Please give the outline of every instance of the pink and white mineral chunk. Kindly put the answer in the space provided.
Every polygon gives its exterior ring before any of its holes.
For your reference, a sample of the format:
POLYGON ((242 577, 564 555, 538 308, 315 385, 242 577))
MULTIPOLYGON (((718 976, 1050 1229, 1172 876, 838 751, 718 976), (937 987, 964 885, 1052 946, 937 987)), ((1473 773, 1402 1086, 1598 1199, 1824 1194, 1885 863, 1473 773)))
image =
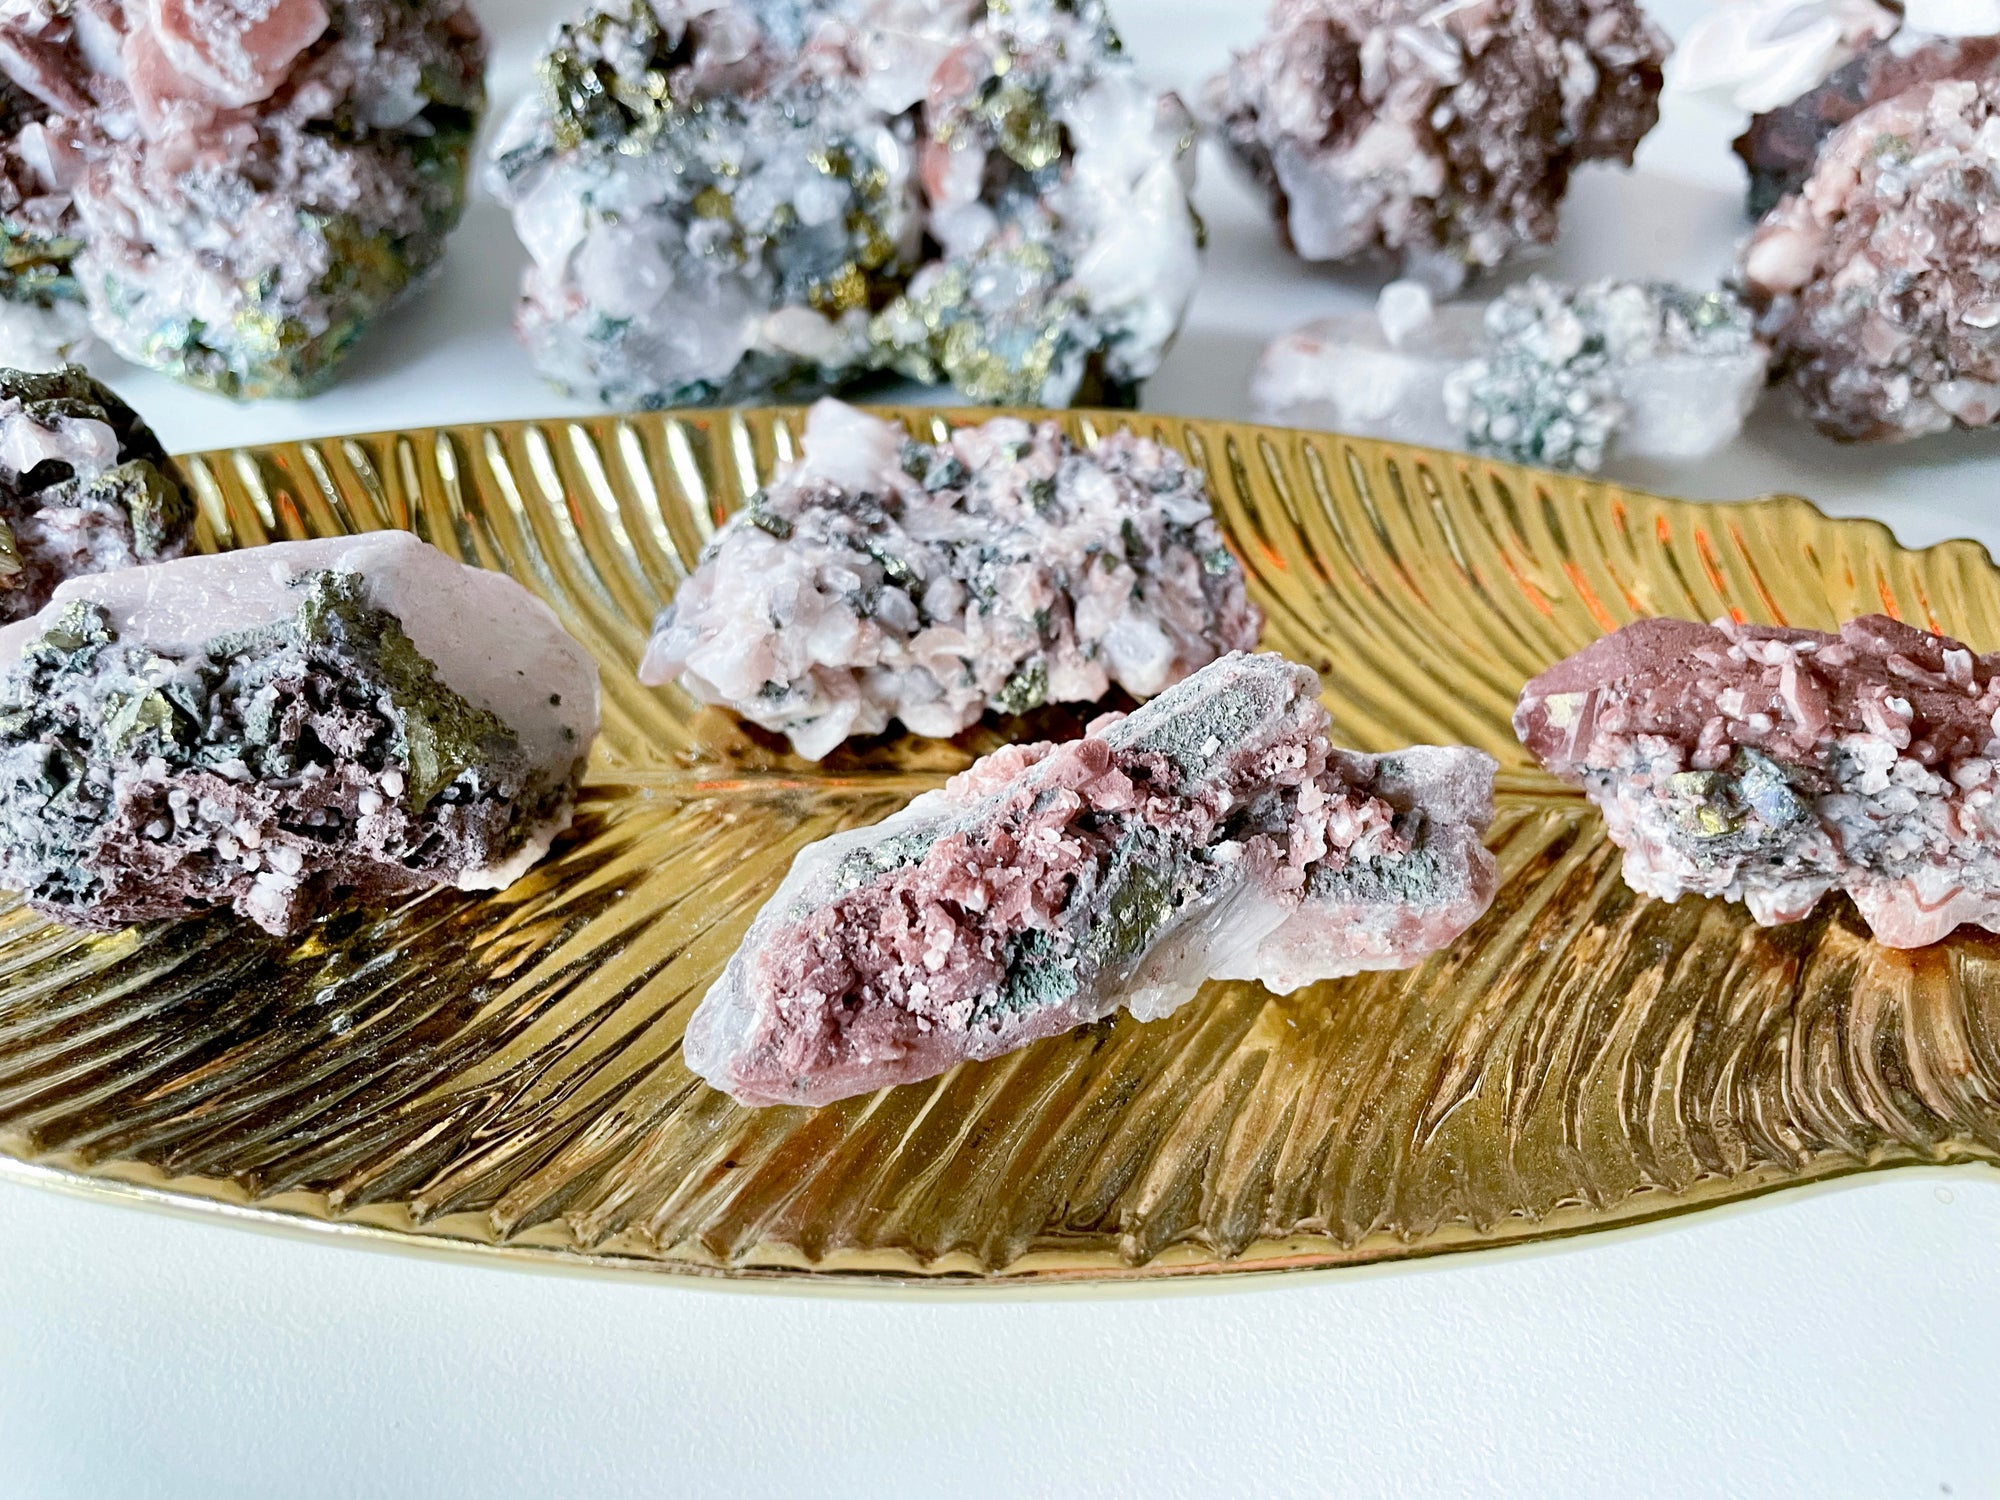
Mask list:
POLYGON ((940 445, 911 441, 901 428, 829 399, 811 409, 800 458, 719 531, 656 625, 638 674, 650 686, 679 681, 692 695, 789 737, 799 754, 819 760, 849 737, 880 733, 895 719, 917 734, 950 737, 991 709, 1018 714, 1055 702, 1097 702, 1115 684, 1139 699, 1154 695, 1228 651, 1253 647, 1262 623, 1212 512, 1204 478, 1169 448, 1122 432, 1081 450, 1053 423, 1004 418, 960 430, 940 445))
POLYGON ((691 1021, 684 1046, 690 1068, 744 1103, 813 1105, 935 1075, 962 1061, 990 1058, 1127 1008, 1142 1021, 1163 1017, 1187 1002, 1207 978, 1254 980, 1281 994, 1326 977, 1409 967, 1460 936, 1489 906, 1496 864, 1479 837, 1492 817, 1493 759, 1476 750, 1421 747, 1383 756, 1332 749, 1315 673, 1275 655, 1230 654, 1128 716, 1105 715, 1078 741, 1006 747, 880 824, 808 845, 691 1021))
POLYGON ((1960 642, 1876 615, 1849 622, 1835 635, 1806 630, 1662 619, 1642 620, 1598 641, 1527 684, 1514 721, 1522 742, 1556 775, 1581 787, 1603 812, 1633 889, 1671 901, 1689 892, 1743 903, 1764 926, 1799 921, 1830 891, 1845 890, 1882 944, 1907 948, 1933 944, 1966 922, 2000 931, 2000 725, 2000 656, 1979 657, 1960 642))

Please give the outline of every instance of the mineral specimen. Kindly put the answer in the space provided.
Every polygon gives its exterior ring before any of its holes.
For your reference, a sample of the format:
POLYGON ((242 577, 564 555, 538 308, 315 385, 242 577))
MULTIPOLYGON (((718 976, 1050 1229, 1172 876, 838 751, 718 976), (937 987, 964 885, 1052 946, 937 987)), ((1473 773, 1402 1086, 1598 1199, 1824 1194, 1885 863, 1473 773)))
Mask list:
POLYGON ((1748 308, 1730 291, 1695 292, 1666 283, 1606 281, 1570 289, 1533 277, 1486 306, 1432 306, 1420 285, 1400 281, 1386 290, 1376 315, 1325 318, 1280 339, 1266 352, 1253 382, 1253 398, 1263 419, 1487 453, 1526 463, 1595 471, 1612 451, 1626 457, 1687 458, 1709 453, 1735 437, 1763 389, 1768 353, 1755 338, 1748 308))
POLYGON ((569 823, 579 778, 598 724, 595 664, 537 600, 508 578, 460 565, 404 532, 266 546, 68 580, 41 614, 0 631, 0 886, 21 891, 36 909, 71 924, 96 929, 229 907, 272 933, 293 933, 340 897, 377 902, 443 885, 496 890, 522 875, 569 823))
POLYGON ((688 1025, 684 1057, 709 1082, 749 1104, 815 1104, 934 1075, 962 1060, 990 1058, 1126 1008, 1142 1020, 1163 1017, 1191 998, 1206 978, 1253 980, 1281 993, 1329 976, 1408 967, 1456 938, 1487 909, 1496 867, 1479 836, 1490 820, 1493 760, 1477 750, 1422 747, 1384 756, 1330 749, 1314 673, 1274 655, 1230 654, 1128 716, 1105 715, 1078 741, 1007 747, 879 825, 834 836, 805 849, 688 1025))
POLYGON ((0 295, 34 307, 82 303, 96 332, 119 354, 191 384, 237 396, 302 395, 324 384, 365 326, 434 267, 461 209, 471 141, 483 103, 484 37, 464 0, 13 0, 0 11, 0 243, 0 295))
POLYGON ((1977 80, 1948 80, 1919 85, 1856 115, 1826 143, 1803 190, 1785 199, 1755 230, 1742 252, 1741 278, 1773 349, 1773 366, 1822 433, 1846 441, 1902 440, 1959 426, 1981 428, 2000 418, 2000 181, 2000 73, 1977 80))
POLYGON ((1283 238, 1310 261, 1347 261, 1384 252, 1409 274, 1449 293, 1472 273, 1554 240, 1571 170, 1593 159, 1630 162, 1638 143, 1655 122, 1668 40, 1629 0, 1275 0, 1265 36, 1210 85, 1206 100, 1235 156, 1271 194, 1283 238))
POLYGON ((848 737, 881 732, 894 717, 918 734, 951 736, 991 708, 1018 714, 1051 702, 1095 702, 1115 683, 1136 696, 1151 696, 1227 651, 1253 647, 1262 622, 1212 513, 1203 477, 1169 449, 1122 432, 1080 451, 1054 423, 1002 418, 957 432, 939 446, 907 439, 900 428, 828 399, 809 413, 801 458, 719 530, 657 624, 640 667, 641 682, 659 686, 679 678, 690 693, 789 737, 799 754, 819 760, 848 737))
POLYGON ((1126 398, 1159 365, 1193 290, 1200 230, 1188 202, 1193 127, 1177 99, 1147 87, 1122 55, 1097 0, 608 0, 558 29, 538 68, 541 86, 513 115, 492 150, 489 178, 532 256, 517 322, 538 366, 557 386, 614 404, 653 406, 819 392, 886 368, 956 383, 973 400, 1051 405, 1126 398))
POLYGON ((1669 85, 1677 92, 1719 94, 1746 112, 1768 112, 1797 102, 1873 46, 1893 36, 1904 23, 1900 7, 1871 0, 1726 0, 1712 6, 1692 25, 1675 50, 1667 69, 1669 85))
POLYGON ((1603 813, 1633 889, 1671 901, 1688 892, 1742 902, 1765 926, 1800 920, 1834 888, 1847 891, 1881 943, 1902 948, 1929 945, 1968 921, 2000 931, 2000 656, 1978 657, 1957 641, 1874 615, 1848 623, 1839 633, 1646 619, 1604 638, 1527 684, 1514 723, 1523 742, 1554 774, 1581 786, 1603 813))
POLYGON ((16 621, 41 609, 62 579, 178 557, 185 551, 193 519, 193 503, 174 475, 157 437, 128 405, 80 369, 70 368, 47 375, 0 369, 0 622, 16 621))

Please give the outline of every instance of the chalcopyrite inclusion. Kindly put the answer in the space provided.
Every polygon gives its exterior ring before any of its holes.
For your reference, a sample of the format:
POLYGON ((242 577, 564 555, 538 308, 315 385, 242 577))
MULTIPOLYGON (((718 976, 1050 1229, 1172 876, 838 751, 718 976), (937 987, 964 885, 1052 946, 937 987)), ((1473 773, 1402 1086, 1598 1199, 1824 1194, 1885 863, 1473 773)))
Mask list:
POLYGON ((1798 921, 1833 889, 1847 892, 1881 943, 1901 948, 1933 944, 1964 922, 2000 930, 2000 656, 1979 657, 1960 643, 1877 615, 1850 622, 1837 635, 1794 629, 1651 618, 1609 635, 1527 684, 1514 723, 1522 741, 1553 773, 1582 787, 1603 813, 1633 889, 1671 901, 1689 892, 1743 903, 1764 926, 1798 921))
POLYGON ((404 532, 263 546, 68 580, 42 612, 0 632, 0 886, 21 891, 36 909, 78 927, 105 928, 229 907, 272 933, 295 933, 325 907, 350 896, 377 903, 444 885, 470 890, 504 888, 537 861, 567 824, 599 717, 596 666, 547 609, 510 578, 461 565, 404 532))
POLYGON ((1205 101, 1232 152, 1271 196, 1282 237, 1308 260, 1341 262, 1382 255, 1440 291, 1453 291, 1471 274, 1554 241, 1570 173, 1589 160, 1629 162, 1655 121, 1668 38, 1629 0, 1275 0, 1263 37, 1210 84, 1205 101))
POLYGON ((1204 477, 1170 449, 1122 431, 1080 450, 1052 423, 1002 418, 954 432, 942 445, 912 440, 898 427, 829 399, 809 412, 801 457, 719 530, 656 624, 638 674, 649 686, 678 681, 700 701, 726 706, 764 728, 788 735, 799 754, 819 760, 848 737, 880 733, 896 718, 915 733, 950 737, 991 709, 1017 714, 1054 702, 1096 702, 1114 685, 1148 698, 1228 651, 1254 647, 1262 622, 1212 512, 1204 477))
POLYGON ((1823 145, 1809 179, 1762 221, 1741 252, 1741 277, 1773 352, 1773 367, 1820 431, 1845 441, 1903 440, 1956 427, 1981 428, 2000 420, 2000 71, 1977 79, 1949 79, 1918 85, 1857 114, 1823 145))
POLYGON ((617 405, 657 406, 819 393, 881 369, 954 384, 973 401, 1027 405, 1129 402, 1176 333, 1198 273, 1200 227, 1189 204, 1194 126, 1179 100, 1146 84, 1122 53, 1100 0, 608 0, 558 28, 538 67, 539 86, 512 116, 493 147, 488 175, 531 255, 517 323, 539 369, 560 388, 617 405))
POLYGON ((1275 656, 1230 654, 1128 716, 1105 715, 1078 741, 1006 747, 877 826, 838 835, 805 848, 693 1018, 685 1037, 686 1062, 709 1082, 749 1104, 817 1104, 934 1075, 963 1060, 990 1058, 1126 1008, 1143 1020, 1170 1014, 1210 978, 1254 980, 1281 994, 1326 977, 1410 966, 1457 937, 1488 908, 1497 872, 1480 836, 1492 817, 1493 759, 1476 750, 1423 748, 1370 756, 1329 748, 1315 673, 1275 656))
POLYGON ((462 208, 471 142, 484 101, 485 38, 463 0, 11 0, 0 8, 0 294, 16 317, 54 316, 63 345, 78 307, 116 353, 190 384, 241 397, 303 395, 325 384, 363 329, 435 266, 462 208))
POLYGON ((1661 282, 1603 281, 1572 289, 1535 277, 1482 307, 1463 303, 1434 307, 1422 285, 1405 281, 1386 288, 1375 313, 1324 318, 1279 339, 1265 353, 1253 381, 1253 400, 1263 420, 1472 451, 1550 467, 1595 471, 1611 456, 1683 459, 1710 453, 1735 437, 1763 390, 1768 356, 1743 302, 1728 290, 1697 291, 1661 282))
POLYGON ((47 374, 0 369, 0 623, 18 620, 39 610, 63 579, 179 557, 187 549, 194 509, 153 432, 127 404, 81 370, 73 367, 47 374))

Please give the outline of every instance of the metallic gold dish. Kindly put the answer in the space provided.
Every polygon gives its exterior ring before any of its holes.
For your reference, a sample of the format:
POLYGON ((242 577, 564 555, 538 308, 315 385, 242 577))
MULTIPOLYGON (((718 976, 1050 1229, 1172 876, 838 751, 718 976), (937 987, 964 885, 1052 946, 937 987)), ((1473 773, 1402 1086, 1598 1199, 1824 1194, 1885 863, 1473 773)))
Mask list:
POLYGON ((1463 457, 1219 422, 1067 415, 1083 435, 1131 419, 1204 464, 1270 623, 1265 641, 1323 672, 1339 739, 1362 748, 1461 740, 1504 762, 1494 844, 1507 879, 1491 914, 1458 945, 1417 971, 1332 982, 1287 997, 1221 984, 1163 1023, 1108 1022, 944 1078, 821 1110, 745 1110, 693 1080, 677 1056, 688 1013, 801 843, 886 813, 996 741, 991 728, 952 743, 884 739, 812 767, 675 692, 640 689, 631 672, 648 625, 713 526, 793 447, 797 412, 719 412, 448 428, 200 455, 182 461, 201 498, 205 547, 405 525, 466 560, 508 571, 548 600, 605 666, 606 726, 577 830, 547 863, 498 898, 437 893, 386 914, 347 913, 290 945, 227 918, 91 938, 0 907, 0 1170, 32 1180, 425 1247, 534 1261, 680 1274, 973 1282, 1120 1279, 1325 1267, 1546 1239, 1894 1164, 2000 1160, 2000 938, 1969 934, 1917 953, 1877 948, 1843 902, 1790 929, 1758 931, 1736 907, 1634 897, 1588 804, 1528 766, 1507 725, 1521 682, 1601 632, 1642 614, 1739 615, 1824 628, 1874 609, 2000 647, 2000 573, 1971 542, 1905 552, 1879 524, 1828 519, 1798 499, 1700 506, 1463 457))

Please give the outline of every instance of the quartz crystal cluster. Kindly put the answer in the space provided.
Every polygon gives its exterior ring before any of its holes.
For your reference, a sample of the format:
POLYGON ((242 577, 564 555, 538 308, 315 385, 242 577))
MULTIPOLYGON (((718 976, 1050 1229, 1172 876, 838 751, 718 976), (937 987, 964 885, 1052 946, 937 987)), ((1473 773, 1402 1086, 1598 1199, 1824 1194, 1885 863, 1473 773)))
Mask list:
POLYGON ((1908 439, 1958 426, 1981 428, 2000 418, 2000 71, 1976 79, 1949 79, 1920 84, 1860 112, 1825 143, 1805 184, 1764 218, 1742 251, 1741 278, 1773 349, 1773 371, 1790 385, 1810 419, 1827 435, 1852 442, 1908 439))
POLYGON ((656 625, 639 673, 652 686, 678 680, 695 696, 790 737, 798 753, 818 760, 848 737, 882 732, 894 718, 916 733, 949 737, 992 709, 1019 714, 1049 702, 1096 702, 1114 683, 1139 698, 1153 695, 1228 651, 1254 646, 1262 618, 1246 597, 1244 577, 1213 516, 1204 478, 1167 447, 1121 432, 1081 451, 1052 423, 1003 418, 960 430, 938 445, 908 439, 900 428, 829 399, 811 409, 800 458, 718 531, 656 625))
POLYGON ((81 370, 73 367, 47 374, 0 369, 0 623, 35 614, 64 579, 178 557, 186 550, 193 518, 193 502, 178 481, 155 434, 128 405, 81 370))
POLYGON ((1193 124, 1177 98, 1148 86, 1122 54, 1099 0, 608 0, 558 28, 538 67, 539 87, 510 119, 491 151, 490 178, 531 255, 517 322, 539 368, 559 387, 618 405, 654 406, 820 392, 884 369, 954 384, 975 401, 1032 405, 1127 401, 1158 365, 1180 322, 1198 272, 1200 226, 1190 206, 1193 124))
POLYGON ((68 580, 40 614, 0 629, 0 885, 23 892, 33 907, 70 924, 96 929, 229 907, 272 933, 295 932, 336 899, 387 900, 439 886, 499 889, 524 872, 567 824, 599 715, 596 666, 542 605, 511 579, 461 565, 403 532, 265 546, 68 580))
POLYGON ((194 385, 242 397, 303 395, 325 383, 364 327, 439 262, 445 235, 460 215, 472 138, 483 103, 483 35, 464 0, 7 0, 0 13, 0 293, 18 313, 86 311, 92 329, 122 356, 194 385))
POLYGON ((963 1060, 990 1058, 1126 1008, 1143 1020, 1170 1014, 1209 977, 1258 981, 1281 994, 1323 977, 1410 966, 1463 933, 1489 906, 1497 874, 1480 836, 1492 816, 1493 759, 1476 750, 1421 747, 1383 756, 1331 749, 1314 673, 1274 655, 1230 654, 1128 716, 1105 715, 1078 741, 1006 747, 877 826, 837 835, 805 848, 688 1026, 684 1056, 697 1074, 746 1103, 812 1105, 934 1075, 963 1060))
POLYGON ((1655 120, 1668 40, 1629 0, 1275 0, 1264 36, 1211 84, 1206 101, 1234 155, 1271 194, 1283 238, 1308 260, 1341 262, 1381 254, 1439 290, 1454 291, 1469 274, 1554 241, 1571 170, 1589 160, 1629 162, 1655 120))
POLYGON ((1254 403, 1265 420, 1487 453, 1525 463, 1595 472, 1610 455, 1686 459, 1710 452, 1734 438, 1762 391, 1768 359, 1744 302, 1727 290, 1697 291, 1659 282, 1603 281, 1572 289, 1534 277, 1483 307, 1458 304, 1434 308, 1421 285, 1400 281, 1386 289, 1375 313, 1322 319, 1276 341, 1265 354, 1254 380, 1254 403))
POLYGON ((1582 787, 1603 812, 1633 889, 1671 901, 1689 892, 1741 902, 1765 926, 1800 920, 1831 890, 1845 890, 1882 943, 1905 948, 1933 943, 1964 922, 2000 929, 2000 656, 1979 657, 1958 642, 1875 615, 1851 622, 1838 633, 1652 618, 1609 635, 1527 684, 1514 723, 1523 743, 1555 774, 1582 787))

